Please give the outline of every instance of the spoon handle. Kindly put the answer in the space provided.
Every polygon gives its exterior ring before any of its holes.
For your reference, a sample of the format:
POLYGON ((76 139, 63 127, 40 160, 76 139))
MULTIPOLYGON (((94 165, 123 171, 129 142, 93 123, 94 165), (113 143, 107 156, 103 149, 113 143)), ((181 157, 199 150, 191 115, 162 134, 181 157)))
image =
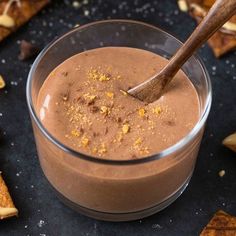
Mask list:
POLYGON ((228 20, 235 14, 236 10, 236 0, 217 0, 210 10, 205 18, 201 22, 188 39, 180 49, 176 53, 171 59, 168 64, 161 72, 165 74, 167 77, 172 78, 178 71, 182 66, 193 54, 199 47, 203 45, 207 40, 211 36, 228 20))
POLYGON ((213 34, 236 13, 236 0, 216 0, 216 1, 205 17, 188 39, 170 60, 166 66, 156 75, 128 91, 129 94, 141 100, 149 103, 154 101, 158 99, 164 93, 167 86, 182 66, 195 52, 202 44, 206 42, 209 37, 213 34))

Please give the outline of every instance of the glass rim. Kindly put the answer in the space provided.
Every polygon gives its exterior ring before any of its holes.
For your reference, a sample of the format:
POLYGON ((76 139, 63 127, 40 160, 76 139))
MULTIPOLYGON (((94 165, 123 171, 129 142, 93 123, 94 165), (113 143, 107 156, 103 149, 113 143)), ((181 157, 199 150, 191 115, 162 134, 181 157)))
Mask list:
POLYGON ((180 149, 186 145, 190 141, 191 141, 203 126, 209 114, 211 106, 212 100, 212 87, 210 77, 204 64, 198 55, 194 54, 193 57, 198 63, 202 71, 203 71, 204 77, 207 83, 207 91, 206 104, 203 109, 203 111, 197 122, 190 132, 177 142, 173 145, 157 153, 137 159, 126 160, 110 159, 104 159, 100 158, 77 151, 65 145, 55 138, 44 126, 41 122, 37 115, 33 104, 31 90, 32 92, 32 86, 33 76, 40 61, 43 58, 47 51, 63 38, 75 32, 79 29, 85 29, 89 27, 101 24, 114 23, 126 23, 140 25, 147 27, 165 34, 182 45, 183 43, 178 39, 171 34, 160 28, 144 22, 134 20, 118 19, 114 19, 110 20, 105 20, 97 21, 80 26, 73 29, 64 34, 47 45, 40 53, 35 60, 31 68, 27 79, 26 90, 26 98, 29 111, 31 116, 40 130, 47 139, 62 150, 70 154, 75 157, 88 161, 95 162, 103 164, 122 165, 126 165, 143 163, 161 159, 172 154, 180 149))

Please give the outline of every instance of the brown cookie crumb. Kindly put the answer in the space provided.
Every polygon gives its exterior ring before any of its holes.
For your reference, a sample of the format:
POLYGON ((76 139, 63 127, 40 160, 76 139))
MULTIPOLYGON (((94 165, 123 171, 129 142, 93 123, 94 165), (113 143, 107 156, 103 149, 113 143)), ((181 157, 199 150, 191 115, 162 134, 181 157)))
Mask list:
POLYGON ((68 75, 68 73, 69 72, 66 71, 62 72, 62 75, 65 77, 69 76, 68 75))
POLYGON ((121 123, 122 121, 121 117, 119 117, 116 119, 118 123, 121 123))
POLYGON ((171 126, 175 126, 175 121, 171 120, 168 120, 164 122, 166 125, 171 126))

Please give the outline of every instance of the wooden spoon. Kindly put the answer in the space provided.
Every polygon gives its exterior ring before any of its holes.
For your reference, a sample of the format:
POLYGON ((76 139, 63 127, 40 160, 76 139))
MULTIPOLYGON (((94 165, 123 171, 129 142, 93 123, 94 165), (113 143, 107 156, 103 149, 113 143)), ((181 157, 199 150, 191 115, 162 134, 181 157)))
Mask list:
POLYGON ((201 45, 206 42, 209 37, 213 34, 225 23, 236 13, 236 0, 217 0, 202 21, 194 31, 188 39, 170 60, 168 63, 160 72, 141 84, 129 90, 128 93, 142 101, 150 103, 153 102, 161 97, 168 85, 179 70, 182 66, 194 53, 201 45))

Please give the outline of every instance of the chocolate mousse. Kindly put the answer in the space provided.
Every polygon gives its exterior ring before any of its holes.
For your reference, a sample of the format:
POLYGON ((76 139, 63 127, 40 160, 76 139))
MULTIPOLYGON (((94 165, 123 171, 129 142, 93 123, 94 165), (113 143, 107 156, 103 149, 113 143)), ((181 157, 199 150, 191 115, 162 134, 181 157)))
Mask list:
POLYGON ((167 60, 153 53, 140 49, 121 47, 106 47, 83 52, 68 59, 53 70, 43 84, 38 95, 36 110, 41 123, 57 142, 53 142, 33 123, 39 157, 42 168, 48 180, 60 195, 76 209, 83 213, 100 219, 111 220, 128 220, 140 218, 161 210, 175 200, 182 192, 187 185, 193 171, 203 131, 202 129, 184 145, 160 159, 150 160, 149 156, 160 152, 176 144, 190 132, 199 120, 200 112, 198 95, 193 85, 183 72, 179 71, 166 92, 160 99, 150 104, 144 103, 128 95, 127 90, 151 77, 166 64, 167 60), (129 160, 131 164, 118 164, 113 160, 129 160), (69 152, 65 147, 72 149, 78 153, 69 152), (64 144, 64 148, 58 144, 64 144))
POLYGON ((107 47, 84 52, 70 58, 57 67, 48 77, 41 88, 37 105, 38 114, 44 126, 57 140, 77 151, 101 158, 116 159, 126 159, 139 158, 160 152, 176 143, 186 135, 195 125, 199 116, 199 104, 197 94, 191 82, 181 70, 178 74, 162 98, 151 104, 146 104, 128 95, 127 90, 149 78, 161 69, 167 61, 159 56, 147 51, 131 48, 123 48, 107 47))

